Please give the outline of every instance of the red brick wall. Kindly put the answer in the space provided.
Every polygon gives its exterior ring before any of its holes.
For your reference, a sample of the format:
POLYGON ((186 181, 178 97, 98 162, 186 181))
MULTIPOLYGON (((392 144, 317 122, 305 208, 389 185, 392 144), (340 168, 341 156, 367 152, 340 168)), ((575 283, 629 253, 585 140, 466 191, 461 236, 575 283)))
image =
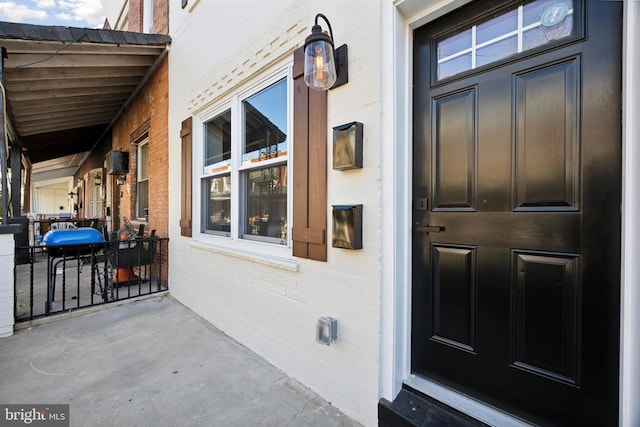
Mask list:
POLYGON ((120 214, 131 219, 135 214, 135 209, 136 146, 132 145, 136 141, 132 140, 132 133, 143 126, 145 122, 149 122, 148 136, 149 144, 149 221, 147 230, 155 229, 158 236, 166 237, 168 233, 168 62, 166 58, 145 86, 136 97, 113 127, 112 134, 112 149, 130 152, 130 166, 126 184, 120 187, 122 194, 120 202, 120 214))
POLYGON ((128 19, 128 31, 137 32, 143 32, 143 0, 129 0, 128 19))
POLYGON ((154 0, 154 33, 167 34, 169 33, 169 0, 154 0))
MULTIPOLYGON (((154 4, 153 13, 153 33, 168 34, 169 30, 169 0, 153 0, 154 4)), ((143 32, 144 0, 129 0, 128 25, 128 31, 143 32)))

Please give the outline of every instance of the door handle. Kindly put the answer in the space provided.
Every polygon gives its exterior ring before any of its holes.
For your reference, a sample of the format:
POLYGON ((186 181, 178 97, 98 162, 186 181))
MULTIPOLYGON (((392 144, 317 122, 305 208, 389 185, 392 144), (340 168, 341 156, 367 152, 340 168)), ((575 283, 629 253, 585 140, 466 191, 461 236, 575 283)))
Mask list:
POLYGON ((416 232, 421 233, 439 233, 437 232, 445 231, 445 227, 437 226, 433 226, 417 224, 416 228, 416 232))

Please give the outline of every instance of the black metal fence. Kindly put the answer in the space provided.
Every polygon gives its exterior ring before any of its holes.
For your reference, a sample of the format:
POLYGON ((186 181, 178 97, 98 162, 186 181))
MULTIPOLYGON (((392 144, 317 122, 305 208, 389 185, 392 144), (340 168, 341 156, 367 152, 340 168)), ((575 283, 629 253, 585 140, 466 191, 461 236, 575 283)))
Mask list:
POLYGON ((153 235, 146 237, 140 237, 130 240, 114 240, 98 243, 65 245, 56 247, 37 245, 18 248, 29 253, 29 262, 15 266, 15 322, 25 321, 82 308, 164 291, 168 288, 168 275, 167 264, 168 256, 168 238, 160 238, 153 235))

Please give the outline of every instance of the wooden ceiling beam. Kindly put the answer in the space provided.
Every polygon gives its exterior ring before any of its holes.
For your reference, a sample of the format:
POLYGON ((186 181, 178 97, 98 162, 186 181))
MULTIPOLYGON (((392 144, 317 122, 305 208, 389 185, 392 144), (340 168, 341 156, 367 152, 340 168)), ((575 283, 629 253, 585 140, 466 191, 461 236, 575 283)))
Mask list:
POLYGON ((15 122, 20 126, 25 126, 35 124, 45 123, 48 121, 53 121, 68 120, 70 116, 74 119, 82 120, 88 117, 109 115, 112 116, 119 111, 120 105, 110 107, 98 106, 99 107, 62 111, 50 111, 45 113, 37 114, 21 115, 15 122))
POLYGON ((41 42, 29 40, 12 39, 14 40, 2 40, 2 44, 7 50, 9 57, 14 54, 16 55, 28 53, 44 54, 48 55, 57 53, 62 54, 89 55, 116 54, 121 55, 149 55, 156 56, 160 54, 166 47, 155 45, 136 45, 114 44, 80 43, 56 42, 41 42))
POLYGON ((148 55, 125 56, 116 54, 94 55, 61 55, 21 54, 19 55, 13 55, 9 58, 5 59, 5 69, 40 68, 52 68, 78 66, 83 67, 98 67, 144 66, 148 67, 152 66, 156 57, 148 55))
POLYGON ((76 106, 91 105, 99 105, 103 104, 108 105, 115 103, 122 105, 127 99, 123 94, 111 94, 107 95, 99 96, 89 98, 81 97, 76 97, 58 100, 53 107, 50 100, 33 100, 14 102, 10 102, 8 106, 11 111, 16 114, 22 113, 30 108, 36 109, 41 108, 64 108, 76 106))
POLYGON ((91 88, 100 87, 131 86, 137 86, 141 79, 138 77, 126 77, 115 76, 113 77, 84 77, 72 79, 66 79, 62 80, 54 79, 47 79, 28 81, 11 81, 11 90, 16 92, 25 91, 46 91, 52 88, 61 89, 91 88))
POLYGON ((99 117, 97 116, 90 119, 92 120, 86 119, 79 120, 71 119, 56 123, 49 121, 42 125, 33 125, 21 127, 21 136, 27 136, 65 130, 73 129, 79 127, 84 127, 96 125, 107 125, 113 117, 112 113, 111 115, 106 115, 99 117))
POLYGON ((90 108, 105 108, 116 107, 120 108, 125 101, 124 99, 120 98, 113 100, 101 100, 99 103, 94 100, 89 100, 84 102, 64 103, 58 103, 54 106, 47 104, 36 106, 29 102, 21 103, 17 109, 14 104, 11 108, 12 113, 21 117, 27 117, 31 115, 35 115, 60 112, 64 112, 70 114, 90 108))
POLYGON ((4 79, 8 82, 14 82, 38 80, 63 80, 88 77, 101 78, 124 77, 144 77, 149 68, 141 66, 121 66, 112 68, 98 67, 62 67, 56 68, 54 72, 45 68, 36 68, 4 69, 4 79))
POLYGON ((49 100, 54 103, 61 99, 73 98, 81 100, 95 96, 99 96, 107 94, 121 94, 124 96, 131 93, 136 87, 136 85, 131 85, 127 86, 106 87, 96 88, 85 88, 57 89, 45 90, 37 92, 32 91, 14 92, 7 90, 7 99, 11 102, 39 100, 49 100))

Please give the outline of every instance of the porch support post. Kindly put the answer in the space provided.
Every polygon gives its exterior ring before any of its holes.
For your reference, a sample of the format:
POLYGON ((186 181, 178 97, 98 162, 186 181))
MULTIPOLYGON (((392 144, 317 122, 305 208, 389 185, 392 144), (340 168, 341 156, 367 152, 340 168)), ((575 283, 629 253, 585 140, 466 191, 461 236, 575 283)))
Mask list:
POLYGON ((11 183, 11 199, 10 203, 11 207, 11 213, 13 218, 18 218, 22 216, 21 199, 22 169, 23 171, 22 162, 22 145, 19 139, 13 141, 9 150, 9 156, 11 167, 12 176, 11 183))
POLYGON ((13 335, 15 320, 15 308, 14 269, 14 252, 15 248, 14 239, 14 234, 18 232, 20 228, 18 225, 0 225, 0 271, 4 272, 0 276, 0 338, 13 335))
POLYGON ((0 169, 1 177, 0 181, 1 185, 0 190, 2 198, 2 208, 1 212, 2 220, 3 225, 8 223, 8 210, 9 206, 8 193, 8 151, 7 153, 8 141, 5 139, 9 137, 5 133, 4 129, 6 129, 5 123, 6 119, 4 112, 5 110, 5 96, 3 72, 4 70, 4 58, 6 54, 6 50, 3 46, 0 50, 0 84, 2 84, 2 92, 0 98, 0 169))

